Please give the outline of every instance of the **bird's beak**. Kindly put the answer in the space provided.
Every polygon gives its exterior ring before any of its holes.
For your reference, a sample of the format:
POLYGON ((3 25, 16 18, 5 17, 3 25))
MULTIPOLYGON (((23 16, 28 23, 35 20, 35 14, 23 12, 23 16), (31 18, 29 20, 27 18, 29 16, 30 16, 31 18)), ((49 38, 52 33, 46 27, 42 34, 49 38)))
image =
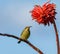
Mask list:
POLYGON ((32 26, 29 26, 30 29, 32 26))

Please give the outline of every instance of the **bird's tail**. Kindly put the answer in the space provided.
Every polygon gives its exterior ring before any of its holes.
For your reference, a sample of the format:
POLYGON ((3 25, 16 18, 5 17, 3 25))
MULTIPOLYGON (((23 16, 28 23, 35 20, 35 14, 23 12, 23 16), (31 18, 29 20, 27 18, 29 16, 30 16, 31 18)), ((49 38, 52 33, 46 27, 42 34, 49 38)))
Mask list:
POLYGON ((18 42, 18 45, 21 41, 20 39, 18 42))

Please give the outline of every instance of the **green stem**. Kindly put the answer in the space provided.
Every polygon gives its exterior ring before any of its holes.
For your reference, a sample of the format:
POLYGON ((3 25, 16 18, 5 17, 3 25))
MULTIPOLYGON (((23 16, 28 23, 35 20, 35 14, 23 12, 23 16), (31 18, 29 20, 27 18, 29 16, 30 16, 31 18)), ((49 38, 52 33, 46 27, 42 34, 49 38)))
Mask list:
POLYGON ((55 23, 53 23, 56 36, 56 40, 57 48, 57 54, 59 54, 59 38, 57 29, 55 21, 53 22, 55 23))

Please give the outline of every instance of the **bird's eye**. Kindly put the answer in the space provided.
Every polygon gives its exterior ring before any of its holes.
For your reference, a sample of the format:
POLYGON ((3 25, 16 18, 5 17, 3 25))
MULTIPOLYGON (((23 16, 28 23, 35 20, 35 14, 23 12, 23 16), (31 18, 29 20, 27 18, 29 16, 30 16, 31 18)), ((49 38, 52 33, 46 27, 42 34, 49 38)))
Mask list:
POLYGON ((29 32, 29 29, 28 30, 29 32))

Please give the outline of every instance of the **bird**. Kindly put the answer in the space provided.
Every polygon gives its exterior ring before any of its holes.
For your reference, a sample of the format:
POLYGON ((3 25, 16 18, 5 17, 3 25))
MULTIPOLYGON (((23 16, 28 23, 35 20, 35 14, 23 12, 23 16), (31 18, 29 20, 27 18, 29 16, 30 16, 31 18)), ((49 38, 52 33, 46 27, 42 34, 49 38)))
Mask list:
MULTIPOLYGON (((31 26, 26 26, 23 30, 20 36, 21 39, 26 40, 30 37, 30 27, 33 27, 31 26)), ((20 39, 18 42, 18 45, 21 41, 20 39)))

